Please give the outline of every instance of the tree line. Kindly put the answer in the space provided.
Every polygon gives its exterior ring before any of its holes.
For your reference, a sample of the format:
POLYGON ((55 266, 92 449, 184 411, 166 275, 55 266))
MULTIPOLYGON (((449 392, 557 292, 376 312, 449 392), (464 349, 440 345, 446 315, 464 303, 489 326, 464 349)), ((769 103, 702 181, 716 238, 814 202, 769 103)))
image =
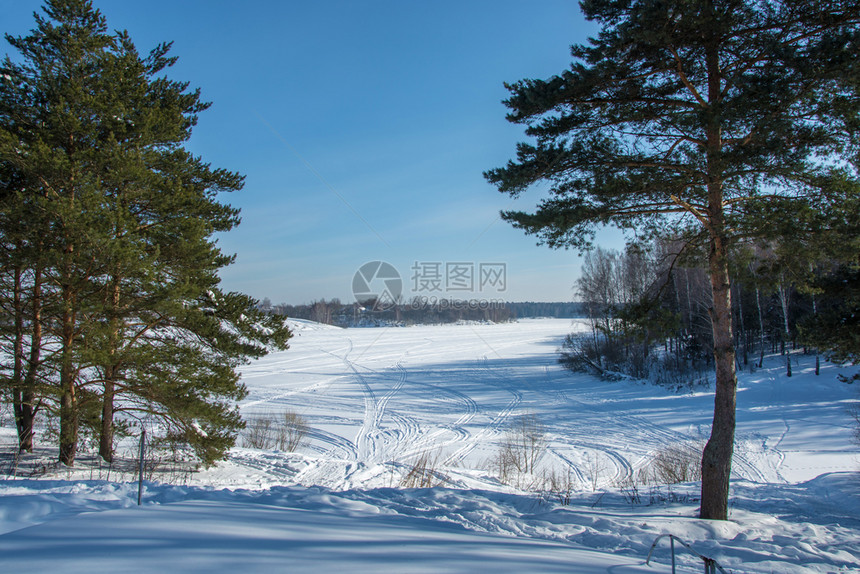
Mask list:
MULTIPOLYGON (((713 368, 713 342, 707 272, 702 257, 679 259, 680 244, 657 240, 649 246, 630 245, 624 253, 598 248, 586 254, 576 292, 585 302, 591 329, 589 334, 567 337, 561 361, 571 369, 608 377, 625 376, 644 379, 679 388, 708 382, 713 368)), ((818 258, 803 260, 798 244, 758 243, 732 252, 731 260, 735 358, 737 369, 761 369, 765 354, 782 354, 787 377, 792 376, 791 352, 799 348, 815 357, 815 374, 820 374, 820 354, 839 362, 857 359, 857 346, 849 338, 856 338, 849 325, 856 326, 860 300, 855 268, 851 279, 848 266, 817 251, 818 258)))
POLYGON ((372 300, 348 304, 337 298, 327 300, 323 298, 307 304, 293 305, 284 303, 272 304, 270 299, 264 298, 259 306, 261 312, 343 327, 354 327, 381 324, 401 324, 405 325, 454 323, 460 321, 484 321, 496 323, 531 317, 581 318, 586 316, 586 306, 581 302, 522 302, 466 301, 441 299, 430 301, 417 297, 410 302, 387 306, 379 306, 372 300))
POLYGON ((235 403, 247 394, 235 368, 272 348, 286 348, 290 333, 282 320, 260 313, 252 297, 220 289, 218 271, 234 259, 218 249, 213 236, 239 224, 239 210, 217 200, 220 194, 242 189, 243 175, 210 165, 184 148, 201 113, 209 107, 198 90, 166 74, 176 61, 167 42, 142 55, 125 31, 109 32, 104 16, 87 0, 48 0, 28 36, 5 38, 16 54, 0 63, 0 394, 13 408, 20 451, 31 451, 38 420, 54 430, 61 464, 73 465, 81 441, 94 441, 102 458, 111 462, 118 438, 133 432, 136 425, 153 424, 162 439, 189 447, 204 464, 225 456, 243 425, 235 403))
POLYGON ((273 305, 266 297, 260 305, 260 310, 266 313, 317 322, 346 328, 391 325, 443 324, 464 321, 506 322, 515 318, 508 304, 485 301, 466 301, 442 299, 430 301, 417 297, 407 303, 382 303, 373 298, 353 303, 344 303, 338 298, 317 300, 308 304, 294 305, 283 303, 273 305))

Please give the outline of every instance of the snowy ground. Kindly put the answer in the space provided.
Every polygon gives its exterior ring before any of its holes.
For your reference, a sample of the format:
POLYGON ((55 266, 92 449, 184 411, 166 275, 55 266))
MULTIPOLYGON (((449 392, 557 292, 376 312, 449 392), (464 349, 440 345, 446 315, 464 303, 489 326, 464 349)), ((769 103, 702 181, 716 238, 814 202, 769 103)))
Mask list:
MULTIPOLYGON (((39 480, 7 480, 0 483, 0 566, 34 567, 33 556, 47 564, 58 556, 71 556, 65 571, 196 570, 232 571, 239 567, 270 571, 275 563, 291 571, 331 571, 345 566, 357 571, 440 572, 667 571, 668 551, 661 545, 650 568, 642 564, 657 535, 674 533, 734 572, 860 572, 860 449, 852 439, 853 423, 849 412, 858 390, 835 380, 838 369, 825 363, 820 377, 813 376, 811 358, 796 355, 795 377, 785 378, 779 357, 740 378, 731 519, 724 523, 696 521, 698 485, 630 487, 660 448, 707 437, 714 397, 707 389, 681 394, 630 381, 610 383, 563 371, 555 361, 564 334, 583 327, 568 320, 527 320, 504 325, 463 325, 343 330, 299 321, 290 350, 268 356, 244 369, 243 378, 252 393, 241 406, 246 417, 292 410, 306 418, 312 428, 309 442, 296 453, 236 448, 226 463, 182 479, 182 486, 146 484, 145 509, 130 508, 136 501, 136 486, 93 480, 92 469, 62 470, 39 480), (546 429, 547 446, 533 479, 519 481, 520 489, 501 483, 491 463, 510 424, 521 414, 534 414, 546 429), (434 461, 440 486, 429 489, 401 489, 403 478, 421 456, 434 461), (571 502, 564 506, 539 478, 553 474, 570 478, 571 502), (107 549, 88 541, 102 539, 112 533, 107 549), (119 556, 126 568, 98 556, 119 556)), ((701 571, 701 562, 685 554, 680 571, 701 571)))

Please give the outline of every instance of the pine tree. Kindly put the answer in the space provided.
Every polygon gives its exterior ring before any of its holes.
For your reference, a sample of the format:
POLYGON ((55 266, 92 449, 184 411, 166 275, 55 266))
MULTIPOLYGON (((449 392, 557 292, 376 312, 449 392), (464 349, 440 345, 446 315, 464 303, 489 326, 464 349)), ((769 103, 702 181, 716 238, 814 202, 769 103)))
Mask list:
POLYGON ((735 425, 736 381, 728 256, 735 243, 767 235, 774 222, 813 207, 826 212, 858 189, 853 160, 858 143, 854 135, 860 104, 857 88, 860 83, 860 5, 852 1, 639 0, 585 0, 580 4, 587 18, 601 24, 601 33, 586 46, 572 46, 573 63, 569 70, 548 80, 525 80, 509 85, 509 121, 524 124, 534 143, 519 143, 516 160, 485 175, 500 191, 516 196, 536 182, 549 182, 549 191, 534 213, 506 212, 503 218, 552 247, 588 247, 598 225, 611 224, 645 235, 669 235, 706 248, 713 303, 711 313, 716 369, 715 409, 711 435, 703 454, 701 517, 726 519, 735 425))
POLYGON ((99 184, 102 160, 97 151, 106 138, 96 119, 114 113, 99 96, 109 80, 96 73, 110 54, 112 41, 98 15, 64 5, 48 5, 45 13, 59 25, 37 16, 38 34, 24 39, 6 38, 22 55, 25 63, 15 66, 7 59, 4 64, 2 157, 8 171, 15 174, 22 186, 11 194, 5 207, 25 207, 19 213, 41 236, 19 236, 19 252, 38 256, 40 272, 45 295, 50 299, 53 321, 42 320, 43 335, 52 342, 51 356, 41 366, 54 370, 54 386, 40 398, 60 414, 60 457, 63 462, 73 463, 77 444, 81 399, 79 378, 86 365, 81 364, 77 356, 82 328, 88 321, 86 306, 92 287, 88 280, 101 272, 97 255, 105 212, 100 201, 99 184))
POLYGON ((42 268, 39 262, 38 241, 27 241, 43 230, 33 216, 27 217, 29 212, 27 204, 16 192, 22 185, 19 175, 1 164, 0 189, 1 194, 0 227, 4 232, 0 236, 0 321, 0 345, 5 356, 12 360, 1 369, 0 389, 10 397, 19 438, 19 451, 31 451, 33 447, 33 427, 41 406, 37 399, 37 373, 41 360, 41 346, 42 268))
MULTIPOLYGON (((21 55, 21 65, 6 59, 0 85, 0 167, 9 177, 3 197, 3 244, 15 246, 26 282, 7 273, 21 288, 4 297, 19 311, 38 309, 47 346, 32 335, 30 341, 53 352, 37 364, 42 385, 37 389, 19 381, 9 388, 34 391, 34 402, 60 417, 60 461, 73 464, 82 426, 99 437, 101 456, 111 460, 118 413, 158 419, 175 436, 192 446, 206 464, 226 454, 242 424, 234 403, 246 395, 235 369, 240 363, 265 353, 268 345, 285 349, 290 335, 283 322, 263 316, 248 296, 220 293, 218 271, 234 259, 218 250, 212 234, 229 230, 239 222, 238 210, 215 200, 218 193, 242 189, 243 176, 223 169, 215 169, 183 148, 200 113, 210 106, 187 83, 170 80, 163 74, 177 60, 169 55, 170 44, 162 44, 142 58, 125 32, 109 33, 105 19, 87 0, 49 0, 30 36, 7 39, 21 55), (39 233, 22 233, 12 224, 18 214, 25 227, 39 233), (17 291, 33 294, 18 303, 17 291)), ((17 350, 23 337, 7 337, 17 350)), ((23 381, 17 362, 12 379, 23 381)))

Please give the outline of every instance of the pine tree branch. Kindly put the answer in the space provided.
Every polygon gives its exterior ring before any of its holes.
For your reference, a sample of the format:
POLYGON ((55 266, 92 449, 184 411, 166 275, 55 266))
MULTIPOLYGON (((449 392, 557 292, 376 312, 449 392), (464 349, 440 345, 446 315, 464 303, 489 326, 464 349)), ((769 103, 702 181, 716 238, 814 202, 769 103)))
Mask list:
POLYGON ((681 59, 677 51, 673 46, 669 46, 669 49, 673 55, 676 63, 678 76, 682 82, 697 101, 701 107, 705 108, 709 107, 709 103, 705 100, 689 79, 684 71, 681 59))
POLYGON ((686 211, 690 213, 703 224, 704 227, 709 228, 710 226, 710 221, 706 214, 696 207, 673 194, 670 197, 674 203, 682 207, 686 211))

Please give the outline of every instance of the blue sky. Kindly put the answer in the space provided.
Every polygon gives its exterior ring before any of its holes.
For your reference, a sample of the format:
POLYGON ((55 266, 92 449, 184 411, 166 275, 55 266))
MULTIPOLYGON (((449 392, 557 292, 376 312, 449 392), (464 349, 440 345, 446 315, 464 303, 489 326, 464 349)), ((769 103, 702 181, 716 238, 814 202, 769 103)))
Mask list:
MULTIPOLYGON (((180 57, 170 76, 192 82, 214 106, 203 113, 188 147, 214 165, 246 174, 246 187, 223 199, 242 209, 242 225, 218 239, 223 250, 238 255, 236 264, 222 272, 224 287, 276 302, 301 303, 324 297, 352 302, 352 277, 365 261, 389 261, 402 275, 406 295, 445 295, 414 291, 414 263, 438 263, 444 275, 447 263, 473 263, 475 276, 474 292, 449 292, 449 296, 553 301, 570 300, 581 260, 575 251, 550 251, 498 219, 499 209, 534 207, 540 192, 527 193, 515 201, 499 193, 482 178, 482 171, 505 164, 522 136, 522 128, 505 122, 503 82, 558 73, 570 64, 568 45, 583 42, 597 30, 582 18, 577 2, 554 0, 531 2, 495 0, 445 1, 170 1, 123 2, 95 0, 112 28, 127 29, 141 53, 164 41, 174 41, 173 55, 180 57), (480 290, 478 272, 481 263, 505 263, 507 280, 504 292, 496 286, 480 290)), ((21 36, 33 28, 32 14, 42 2, 0 0, 3 32, 21 36)), ((602 244, 619 249, 623 244, 617 232, 602 234, 602 244)))

